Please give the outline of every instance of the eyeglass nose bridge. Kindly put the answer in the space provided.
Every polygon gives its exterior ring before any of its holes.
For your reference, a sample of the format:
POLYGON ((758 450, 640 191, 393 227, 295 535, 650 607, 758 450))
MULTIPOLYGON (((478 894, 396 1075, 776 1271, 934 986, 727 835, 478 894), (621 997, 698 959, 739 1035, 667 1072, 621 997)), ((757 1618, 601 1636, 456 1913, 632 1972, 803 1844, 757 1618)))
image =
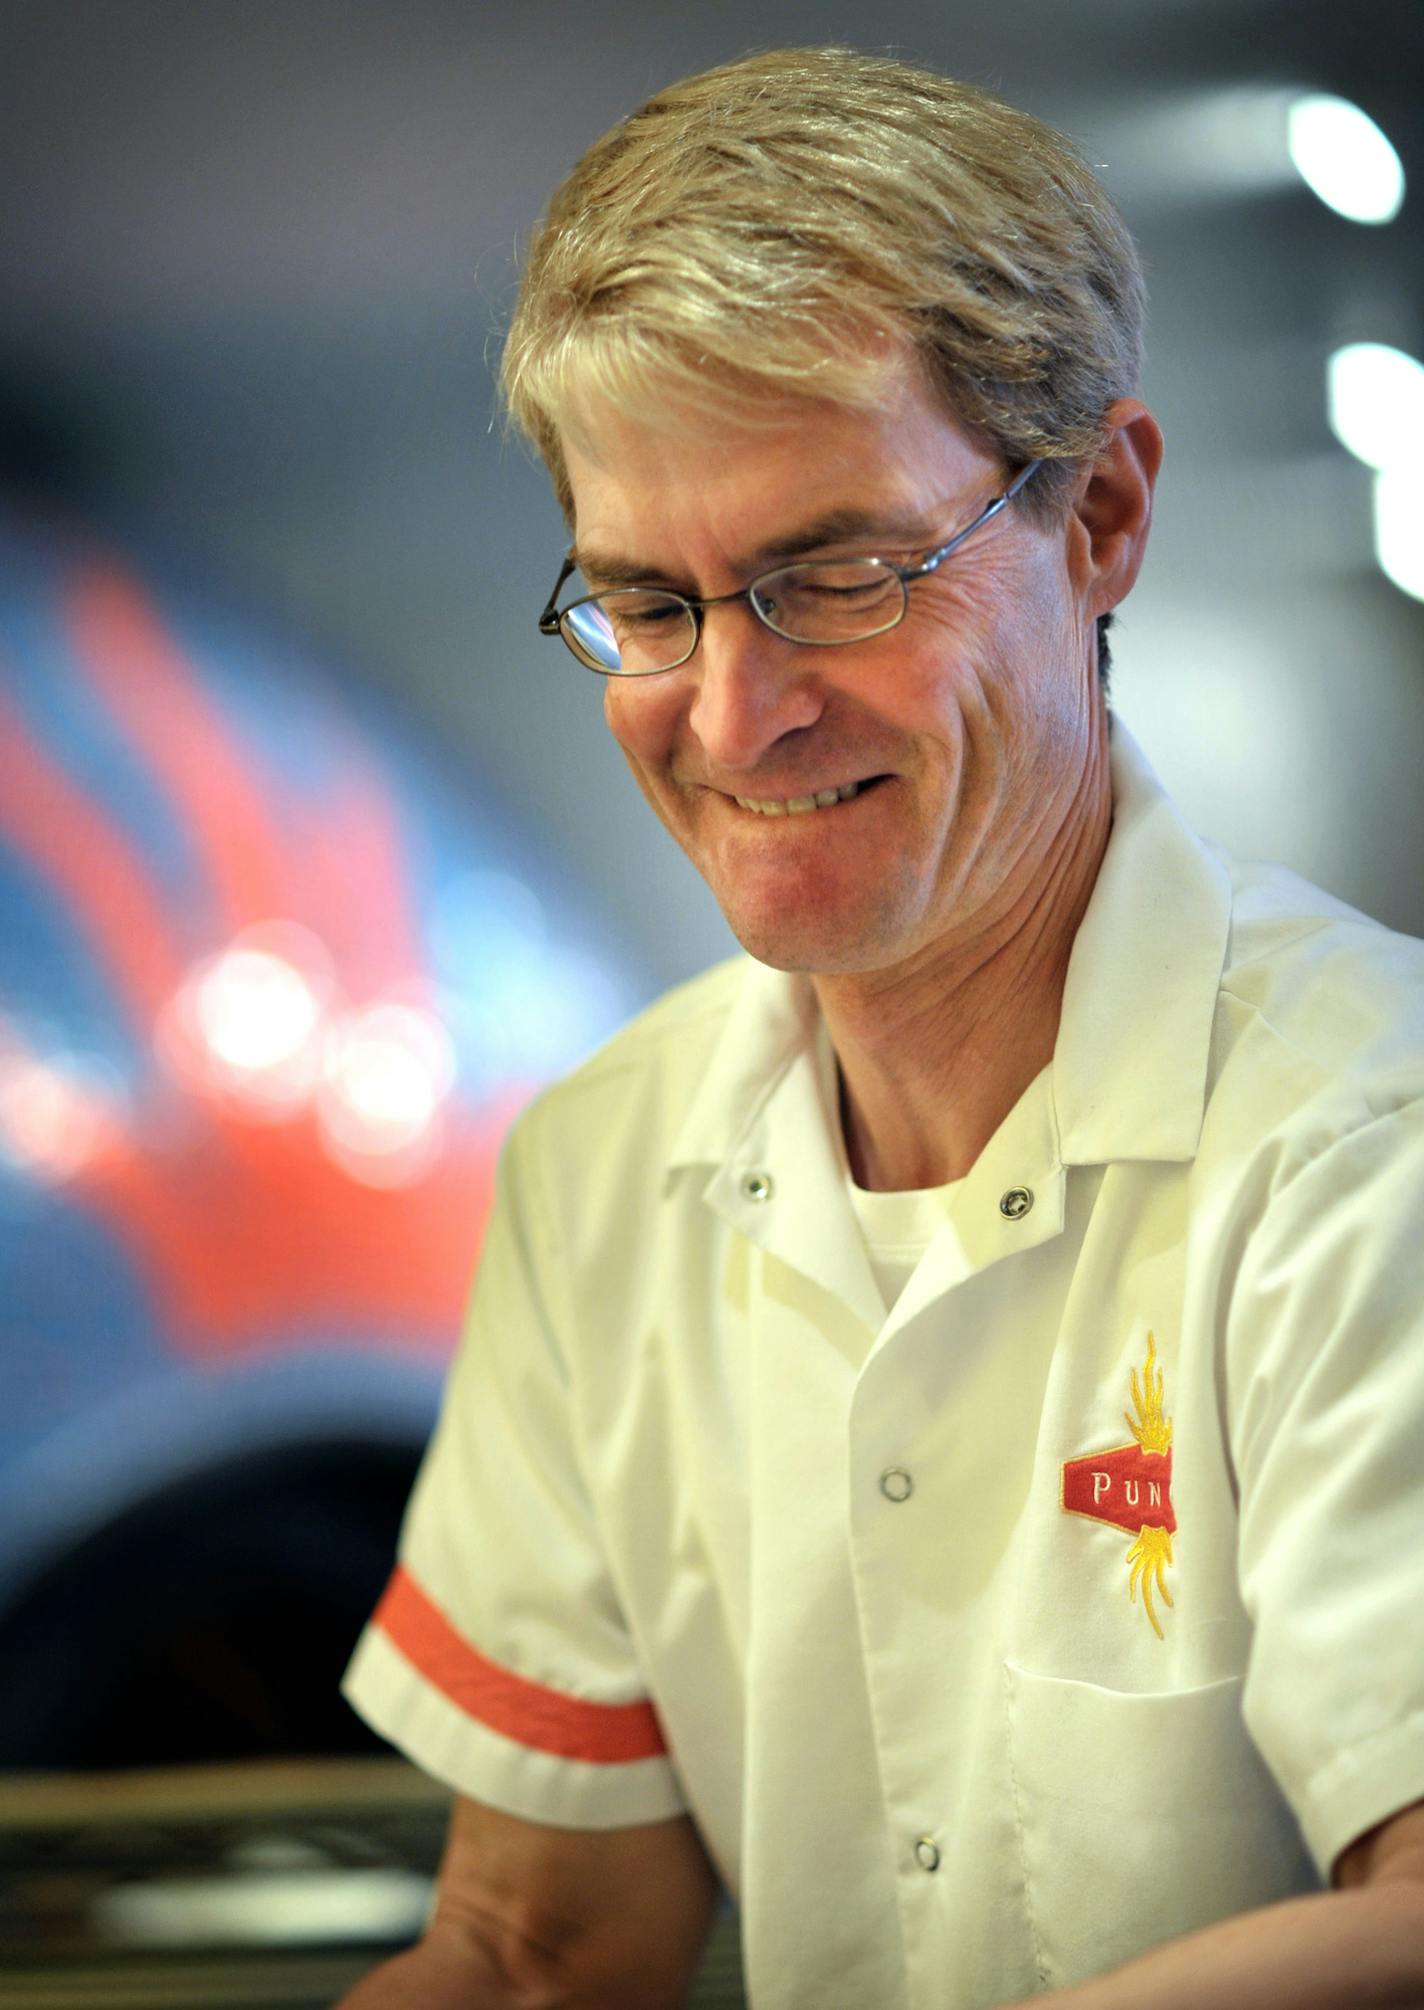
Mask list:
POLYGON ((694 631, 692 644, 687 653, 674 667, 681 667, 696 653, 702 641, 706 609, 744 601, 756 627, 777 636, 779 640, 796 641, 775 626, 756 598, 763 581, 758 579, 735 591, 718 596, 698 597, 679 595, 689 610, 694 631))
MULTIPOLYGON (((758 624, 779 639, 801 648, 825 648, 841 646, 844 641, 868 640, 899 625, 908 610, 907 573, 887 564, 884 572, 899 585, 899 595, 890 618, 861 637, 820 637, 799 635, 779 626, 758 598, 770 581, 796 569, 793 565, 760 576, 735 592, 701 599, 678 594, 692 615, 695 637, 691 649, 675 668, 689 660, 702 639, 703 610, 744 599, 758 624)), ((935 565, 924 567, 925 572, 934 571, 935 565)))
MULTIPOLYGON (((668 591, 669 597, 680 602, 685 609, 690 620, 692 633, 686 652, 662 668, 666 671, 683 668, 697 653, 703 639, 706 610, 744 600, 755 627, 795 646, 807 646, 807 639, 790 635, 776 626, 758 602, 757 594, 763 583, 760 578, 739 589, 719 596, 699 597, 668 591)), ((559 632, 556 616, 553 631, 559 632)))

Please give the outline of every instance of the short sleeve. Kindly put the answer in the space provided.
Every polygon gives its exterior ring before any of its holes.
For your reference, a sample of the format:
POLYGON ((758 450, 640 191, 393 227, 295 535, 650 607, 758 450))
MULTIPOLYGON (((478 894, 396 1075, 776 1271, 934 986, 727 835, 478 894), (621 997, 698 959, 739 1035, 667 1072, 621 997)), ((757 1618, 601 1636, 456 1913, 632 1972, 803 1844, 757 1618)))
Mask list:
POLYGON ((1230 1314, 1228 1346, 1229 1423, 1240 1490, 1240 1575, 1244 1600, 1255 1630, 1243 1704, 1248 1728, 1294 1808, 1322 1876, 1354 1838, 1424 1795, 1424 1288, 1424 1104, 1412 1101, 1366 1123, 1313 1158, 1278 1190, 1246 1245, 1230 1314))
POLYGON ((342 1692, 369 1724, 429 1773, 461 1792, 529 1820, 576 1828, 610 1828, 669 1818, 685 1806, 609 1576, 577 1454, 566 1343, 571 1291, 539 1201, 533 1158, 536 1108, 516 1125, 503 1154, 467 1325, 448 1380, 439 1419, 403 1523, 397 1567, 348 1667, 342 1692))

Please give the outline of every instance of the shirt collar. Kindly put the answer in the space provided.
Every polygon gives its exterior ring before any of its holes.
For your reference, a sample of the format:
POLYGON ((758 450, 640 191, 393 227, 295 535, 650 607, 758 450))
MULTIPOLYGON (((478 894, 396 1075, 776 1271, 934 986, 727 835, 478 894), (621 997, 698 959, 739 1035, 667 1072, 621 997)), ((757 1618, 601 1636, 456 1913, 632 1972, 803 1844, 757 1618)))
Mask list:
POLYGON ((1231 885, 1225 864, 1193 833, 1120 718, 1115 716, 1111 744, 1113 827, 1098 877, 1070 955, 1053 1064, 1053 1092, 1064 1164, 1103 1163, 1118 1159, 1184 1161, 1195 1155, 1205 1108, 1212 1031, 1230 929, 1231 885))
POLYGON ((679 1132, 669 1163, 669 1168, 723 1163, 729 1158, 799 1054, 810 1053, 819 1021, 819 1009, 808 977, 784 973, 746 957, 743 976, 726 1021, 679 1132))
MULTIPOLYGON (((1070 956, 1052 1070, 1052 1090, 1063 1164, 1105 1163, 1116 1159, 1185 1160, 1194 1156, 1204 1114, 1211 1035, 1230 926, 1230 878, 1225 866, 1192 832, 1120 718, 1114 715, 1110 758, 1114 813, 1108 847, 1070 956)), ((797 1056, 808 1051, 819 1019, 813 990, 805 975, 781 973, 747 958, 744 978, 676 1139, 668 1168, 724 1163, 732 1155, 797 1056)))

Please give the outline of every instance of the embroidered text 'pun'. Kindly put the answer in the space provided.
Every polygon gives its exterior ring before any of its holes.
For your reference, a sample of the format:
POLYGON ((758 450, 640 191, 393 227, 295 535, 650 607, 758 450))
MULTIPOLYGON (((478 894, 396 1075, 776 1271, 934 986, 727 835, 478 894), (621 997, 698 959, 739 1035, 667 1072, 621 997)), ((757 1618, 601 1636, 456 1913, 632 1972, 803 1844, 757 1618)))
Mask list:
POLYGON ((1145 1612, 1158 1638, 1164 1638, 1153 1601, 1154 1587, 1169 1608, 1174 1604, 1164 1574, 1173 1561, 1172 1536, 1177 1526, 1170 1495, 1172 1425, 1163 1408, 1163 1375, 1157 1370, 1153 1335, 1149 1332, 1143 1380, 1134 1367, 1131 1373, 1131 1393, 1137 1420, 1123 1412, 1135 1442, 1065 1461, 1062 1469, 1061 1502, 1064 1511, 1115 1526, 1136 1537, 1125 1557, 1131 1568, 1128 1593, 1135 1603, 1140 1583, 1145 1612))

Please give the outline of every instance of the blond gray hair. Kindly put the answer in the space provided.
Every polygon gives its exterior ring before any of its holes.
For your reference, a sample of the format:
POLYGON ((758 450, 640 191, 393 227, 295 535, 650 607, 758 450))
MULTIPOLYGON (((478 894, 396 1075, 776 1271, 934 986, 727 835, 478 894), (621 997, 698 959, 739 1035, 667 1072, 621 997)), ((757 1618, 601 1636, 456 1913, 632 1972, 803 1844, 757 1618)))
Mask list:
POLYGON ((572 508, 560 438, 589 396, 646 417, 651 397, 666 398, 668 409, 740 424, 789 399, 822 398, 852 408, 872 408, 911 355, 959 423, 1013 468, 1033 458, 1047 463, 1023 493, 1024 506, 1042 517, 1060 514, 1079 469, 1101 446, 1106 407, 1137 388, 1145 296, 1134 246, 1113 204, 1070 142, 1034 117, 979 89, 901 62, 840 48, 770 50, 718 67, 664 89, 590 147, 559 188, 532 240, 503 359, 502 383, 510 412, 543 456, 566 514, 572 508))

